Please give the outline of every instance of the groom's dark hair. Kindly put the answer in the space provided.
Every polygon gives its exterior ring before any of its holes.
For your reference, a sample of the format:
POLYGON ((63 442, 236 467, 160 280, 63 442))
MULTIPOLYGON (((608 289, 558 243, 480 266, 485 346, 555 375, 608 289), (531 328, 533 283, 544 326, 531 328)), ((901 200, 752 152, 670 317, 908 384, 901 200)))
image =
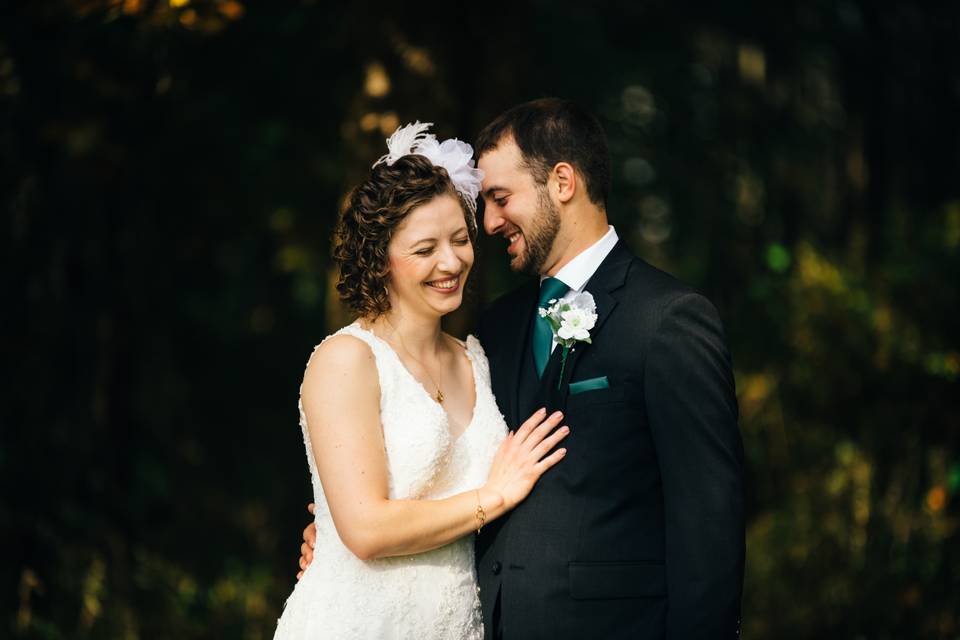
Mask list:
POLYGON ((596 205, 605 208, 611 184, 611 167, 606 136, 599 122, 592 114, 567 100, 556 98, 541 98, 512 107, 483 128, 476 139, 476 155, 479 159, 483 154, 496 148, 505 137, 511 136, 520 150, 525 164, 538 184, 545 185, 551 170, 558 162, 568 162, 585 178, 588 197, 596 205))

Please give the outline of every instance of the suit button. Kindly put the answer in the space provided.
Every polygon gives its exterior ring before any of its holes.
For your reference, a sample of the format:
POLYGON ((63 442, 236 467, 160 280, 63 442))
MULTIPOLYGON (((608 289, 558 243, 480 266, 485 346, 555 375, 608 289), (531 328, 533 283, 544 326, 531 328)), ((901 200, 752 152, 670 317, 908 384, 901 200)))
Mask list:
POLYGON ((502 569, 502 565, 500 561, 495 561, 492 566, 492 573, 495 575, 499 575, 502 569))

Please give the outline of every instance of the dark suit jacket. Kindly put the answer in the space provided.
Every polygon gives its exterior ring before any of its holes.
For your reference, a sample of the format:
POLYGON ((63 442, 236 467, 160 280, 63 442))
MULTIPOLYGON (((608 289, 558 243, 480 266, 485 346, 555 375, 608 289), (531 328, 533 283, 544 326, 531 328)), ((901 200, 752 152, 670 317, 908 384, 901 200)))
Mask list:
POLYGON ((493 389, 510 428, 517 428, 538 406, 564 410, 571 433, 563 443, 569 454, 543 476, 527 499, 510 514, 486 527, 477 539, 477 563, 485 622, 489 638, 498 593, 501 625, 508 640, 608 638, 734 638, 738 633, 744 559, 743 458, 731 364, 717 312, 705 298, 632 254, 619 242, 584 288, 596 299, 598 316, 590 344, 577 344, 560 372, 561 348, 555 349, 542 380, 535 379, 528 340, 539 287, 536 281, 497 300, 481 318, 478 335, 490 361, 493 389), (607 375, 610 387, 570 395, 569 383, 607 375))

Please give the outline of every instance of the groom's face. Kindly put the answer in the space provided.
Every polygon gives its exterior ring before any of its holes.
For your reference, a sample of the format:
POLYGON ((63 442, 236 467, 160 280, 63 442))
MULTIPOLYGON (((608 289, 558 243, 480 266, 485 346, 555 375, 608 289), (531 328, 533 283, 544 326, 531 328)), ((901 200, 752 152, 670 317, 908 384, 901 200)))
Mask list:
POLYGON ((550 265, 553 246, 560 224, 560 215, 556 205, 550 200, 545 185, 538 184, 530 170, 524 165, 521 151, 512 138, 506 137, 500 141, 497 147, 483 154, 478 161, 478 165, 484 172, 482 195, 485 203, 483 225, 487 235, 501 235, 507 243, 506 249, 512 269, 536 275, 546 273, 550 265))

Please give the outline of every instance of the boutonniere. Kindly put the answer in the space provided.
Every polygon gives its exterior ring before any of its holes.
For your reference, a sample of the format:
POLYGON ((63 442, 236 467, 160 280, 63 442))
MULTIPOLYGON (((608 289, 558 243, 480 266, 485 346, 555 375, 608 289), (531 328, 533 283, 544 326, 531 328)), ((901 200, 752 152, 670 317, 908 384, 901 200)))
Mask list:
POLYGON ((591 343, 590 331, 594 326, 597 319, 596 306, 593 295, 585 291, 568 300, 560 300, 552 299, 547 302, 551 306, 539 308, 539 315, 548 321, 553 333, 554 339, 563 350, 560 377, 558 384, 558 390, 562 382, 566 359, 570 351, 574 350, 576 343, 580 342, 591 343))

